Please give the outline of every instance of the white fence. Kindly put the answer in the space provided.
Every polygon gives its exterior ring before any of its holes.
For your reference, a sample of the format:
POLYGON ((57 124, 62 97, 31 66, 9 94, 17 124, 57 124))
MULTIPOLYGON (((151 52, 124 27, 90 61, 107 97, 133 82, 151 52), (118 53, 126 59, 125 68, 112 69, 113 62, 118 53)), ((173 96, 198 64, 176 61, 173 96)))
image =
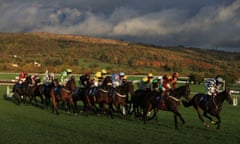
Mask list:
POLYGON ((238 104, 238 97, 240 97, 240 91, 232 90, 231 91, 233 99, 233 106, 237 106, 238 104))
POLYGON ((13 81, 0 80, 0 86, 6 86, 6 96, 10 98, 10 96, 11 98, 13 94, 12 90, 12 86, 16 83, 13 81))

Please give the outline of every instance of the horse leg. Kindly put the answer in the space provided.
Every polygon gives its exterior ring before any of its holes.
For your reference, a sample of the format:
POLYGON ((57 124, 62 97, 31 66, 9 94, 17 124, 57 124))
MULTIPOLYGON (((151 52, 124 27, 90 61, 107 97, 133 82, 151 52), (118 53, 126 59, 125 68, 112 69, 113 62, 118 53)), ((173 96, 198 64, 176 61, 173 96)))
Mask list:
POLYGON ((113 119, 113 105, 111 104, 109 104, 109 112, 112 119, 113 119))
POLYGON ((219 114, 217 114, 216 117, 218 119, 217 124, 217 130, 221 129, 220 128, 221 118, 219 114))
POLYGON ((216 124, 215 120, 214 122, 213 119, 209 116, 208 116, 206 111, 204 111, 203 116, 204 116, 210 120, 211 124, 216 124))
POLYGON ((203 122, 204 126, 208 128, 210 126, 206 123, 205 123, 203 118, 200 112, 200 107, 196 107, 196 110, 198 114, 199 119, 203 122))
POLYGON ((182 124, 185 124, 185 121, 181 115, 177 110, 175 113, 174 111, 174 116, 175 128, 178 129, 178 125, 177 118, 178 116, 182 122, 182 124))
POLYGON ((54 95, 52 98, 52 112, 53 114, 55 110, 56 112, 56 114, 59 115, 59 113, 57 109, 57 103, 54 95))

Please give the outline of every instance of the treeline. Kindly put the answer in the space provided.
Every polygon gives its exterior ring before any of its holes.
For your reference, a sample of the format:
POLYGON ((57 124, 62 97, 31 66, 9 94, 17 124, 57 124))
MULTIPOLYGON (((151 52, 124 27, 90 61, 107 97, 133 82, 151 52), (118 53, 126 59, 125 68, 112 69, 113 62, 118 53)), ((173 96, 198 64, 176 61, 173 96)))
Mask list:
POLYGON ((193 48, 184 48, 180 47, 170 48, 153 47, 150 45, 128 43, 120 41, 104 40, 79 36, 72 36, 43 33, 2 33, 0 36, 0 48, 1 52, 0 67, 1 71, 10 72, 28 71, 31 72, 43 72, 47 69, 57 73, 66 68, 72 68, 75 73, 82 73, 87 70, 95 72, 102 68, 106 68, 110 72, 124 71, 129 74, 145 74, 149 72, 158 75, 169 74, 177 70, 183 76, 193 75, 196 77, 213 77, 217 75, 222 75, 232 81, 239 79, 238 74, 240 67, 240 53, 231 53, 193 48), (40 64, 40 66, 34 64, 36 63, 40 64))

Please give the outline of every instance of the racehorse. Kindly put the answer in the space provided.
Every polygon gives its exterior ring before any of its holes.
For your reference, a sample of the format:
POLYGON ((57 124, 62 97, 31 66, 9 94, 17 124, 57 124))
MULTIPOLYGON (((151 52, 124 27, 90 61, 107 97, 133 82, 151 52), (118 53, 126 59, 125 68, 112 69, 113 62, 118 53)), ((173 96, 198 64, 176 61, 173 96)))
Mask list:
POLYGON ((28 86, 32 84, 31 76, 27 76, 25 81, 24 82, 20 84, 21 83, 16 83, 13 87, 13 93, 14 93, 13 95, 16 101, 17 101, 17 105, 18 104, 22 102, 25 103, 28 96, 27 93, 28 86))
POLYGON ((150 94, 150 96, 146 97, 146 104, 144 108, 143 109, 143 119, 145 124, 147 119, 147 115, 152 110, 154 111, 152 116, 149 117, 148 120, 150 120, 154 118, 159 110, 169 111, 173 112, 174 116, 174 120, 175 128, 179 128, 178 127, 177 117, 179 117, 183 124, 185 124, 185 121, 181 115, 178 110, 179 109, 180 101, 181 96, 183 96, 187 101, 190 100, 190 88, 188 84, 187 84, 177 88, 172 91, 170 91, 169 95, 162 99, 158 97, 161 95, 161 92, 152 91, 150 94))
POLYGON ((83 111, 87 113, 88 111, 88 110, 92 109, 92 104, 90 100, 90 96, 89 93, 91 92, 89 92, 91 88, 87 86, 88 87, 81 88, 83 87, 77 88, 76 94, 75 92, 73 95, 73 100, 74 108, 75 110, 79 109, 77 107, 77 102, 78 100, 82 100, 83 104, 83 111))
POLYGON ((51 92, 51 90, 54 86, 54 82, 50 82, 52 83, 45 84, 41 84, 38 86, 38 90, 40 93, 40 94, 45 96, 45 103, 47 107, 48 107, 51 101, 50 98, 51 100, 50 90, 51 92))
POLYGON ((220 129, 220 125, 221 121, 220 113, 222 109, 222 105, 225 100, 230 104, 234 103, 233 102, 230 89, 227 89, 222 92, 218 93, 217 95, 213 97, 209 95, 200 93, 193 96, 193 97, 189 102, 183 101, 182 101, 185 107, 193 106, 196 110, 198 114, 199 119, 201 120, 206 127, 210 127, 209 126, 204 120, 200 112, 202 108, 203 112, 203 116, 204 116, 210 120, 211 124, 217 124, 217 129, 220 129), (216 117, 218 121, 216 123, 210 116, 206 115, 209 114, 216 117))
POLYGON ((126 111, 126 109, 128 113, 128 105, 127 107, 128 97, 129 92, 132 97, 134 94, 134 87, 132 82, 130 81, 127 82, 122 85, 116 87, 114 91, 115 91, 113 97, 113 102, 114 106, 118 109, 119 112, 120 110, 120 106, 123 106, 123 113, 121 114, 126 115, 127 115, 126 111))
POLYGON ((43 96, 41 92, 40 85, 41 80, 39 79, 37 79, 34 83, 34 85, 28 85, 27 91, 27 95, 31 96, 30 97, 30 101, 31 103, 33 99, 37 105, 37 98, 36 98, 37 96, 40 97, 42 105, 44 101, 43 96))
POLYGON ((54 113, 54 110, 58 116, 59 113, 57 109, 58 103, 60 101, 65 102, 67 102, 69 106, 69 108, 73 110, 74 113, 75 111, 73 105, 73 101, 72 94, 76 91, 77 87, 76 86, 74 77, 71 78, 71 79, 67 81, 66 86, 61 86, 59 85, 59 81, 56 79, 54 79, 54 86, 51 90, 50 93, 52 100, 52 104, 53 108, 52 109, 52 113, 54 113))

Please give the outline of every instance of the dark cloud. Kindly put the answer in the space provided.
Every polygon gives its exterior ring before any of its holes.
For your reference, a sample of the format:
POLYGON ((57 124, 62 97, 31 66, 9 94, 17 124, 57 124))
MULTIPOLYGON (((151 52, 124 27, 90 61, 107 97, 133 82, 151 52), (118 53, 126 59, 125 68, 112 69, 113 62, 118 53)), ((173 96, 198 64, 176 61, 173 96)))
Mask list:
POLYGON ((216 47, 240 49, 240 37, 238 33, 240 30, 240 0, 203 0, 199 1, 187 0, 150 0, 146 1, 132 0, 116 0, 112 1, 106 0, 69 0, 63 1, 41 0, 0 0, 0 17, 1 21, 0 32, 18 32, 43 31, 57 33, 74 34, 94 36, 121 39, 128 41, 133 41, 151 43, 159 45, 182 45, 194 47, 203 47, 207 48, 216 47))

